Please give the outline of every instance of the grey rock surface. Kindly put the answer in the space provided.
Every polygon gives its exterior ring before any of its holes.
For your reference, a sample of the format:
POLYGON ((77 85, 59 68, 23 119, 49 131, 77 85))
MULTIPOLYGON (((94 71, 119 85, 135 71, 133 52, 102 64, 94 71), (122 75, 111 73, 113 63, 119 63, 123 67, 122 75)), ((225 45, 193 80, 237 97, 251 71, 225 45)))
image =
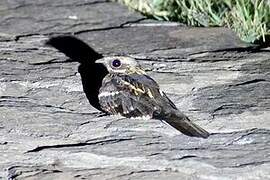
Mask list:
POLYGON ((270 179, 270 48, 259 52, 224 50, 230 48, 245 47, 230 30, 223 28, 189 28, 177 23, 165 23, 148 20, 120 5, 109 1, 87 0, 83 1, 69 0, 1 0, 0 5, 0 151, 0 179, 37 179, 41 180, 62 179, 152 179, 160 180, 167 179, 244 179, 270 179), (84 40, 97 50, 106 55, 125 54, 136 58, 181 110, 198 124, 213 134, 207 139, 190 138, 179 133, 174 129, 154 120, 149 121, 125 119, 109 116, 100 116, 100 113, 89 105, 83 92, 79 75, 77 71, 77 63, 66 63, 67 57, 52 48, 43 46, 49 36, 64 33, 71 33, 84 40))

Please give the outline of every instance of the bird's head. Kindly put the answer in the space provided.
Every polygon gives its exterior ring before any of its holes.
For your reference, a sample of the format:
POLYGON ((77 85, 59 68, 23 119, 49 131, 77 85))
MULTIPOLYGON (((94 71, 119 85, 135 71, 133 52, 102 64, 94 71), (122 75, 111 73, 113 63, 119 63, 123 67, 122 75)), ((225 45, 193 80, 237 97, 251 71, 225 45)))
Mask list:
POLYGON ((114 56, 112 57, 105 57, 96 61, 96 63, 101 63, 105 65, 107 69, 110 73, 127 73, 128 71, 132 71, 138 69, 140 69, 140 65, 139 64, 134 58, 122 56, 114 56))

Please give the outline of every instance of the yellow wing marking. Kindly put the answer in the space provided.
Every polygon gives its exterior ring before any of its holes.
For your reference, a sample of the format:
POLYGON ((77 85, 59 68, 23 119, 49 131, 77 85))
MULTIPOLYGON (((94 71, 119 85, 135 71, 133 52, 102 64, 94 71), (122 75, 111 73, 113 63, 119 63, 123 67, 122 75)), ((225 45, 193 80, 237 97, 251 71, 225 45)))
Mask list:
POLYGON ((124 85, 128 86, 129 89, 134 92, 135 95, 138 96, 141 94, 145 94, 149 96, 150 98, 154 98, 154 97, 150 89, 148 87, 147 89, 142 85, 141 87, 137 86, 134 85, 126 81, 123 81, 124 85))
POLYGON ((147 90, 147 94, 150 98, 154 98, 154 97, 150 89, 147 90))

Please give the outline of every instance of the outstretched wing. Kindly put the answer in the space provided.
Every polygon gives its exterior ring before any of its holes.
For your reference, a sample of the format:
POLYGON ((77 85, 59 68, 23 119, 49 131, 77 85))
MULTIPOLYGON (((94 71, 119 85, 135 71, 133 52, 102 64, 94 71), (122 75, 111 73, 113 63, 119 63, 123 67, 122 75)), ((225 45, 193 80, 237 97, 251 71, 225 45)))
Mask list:
POLYGON ((143 74, 131 73, 133 74, 110 74, 105 77, 99 94, 99 100, 101 105, 104 110, 112 114, 120 114, 126 117, 133 117, 152 118, 154 112, 161 112, 163 106, 165 102, 167 105, 171 103, 175 107, 173 103, 167 99, 165 95, 163 96, 160 92, 158 84, 154 80, 148 76, 143 74))

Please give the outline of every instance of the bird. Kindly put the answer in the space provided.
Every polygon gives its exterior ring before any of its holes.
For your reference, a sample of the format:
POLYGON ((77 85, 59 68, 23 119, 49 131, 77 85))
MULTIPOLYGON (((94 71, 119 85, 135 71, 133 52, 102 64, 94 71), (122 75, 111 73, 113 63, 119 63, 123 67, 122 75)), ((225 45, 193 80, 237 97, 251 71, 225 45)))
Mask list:
POLYGON ((78 38, 74 36, 70 35, 59 35, 57 36, 53 36, 48 39, 45 43, 46 46, 50 46, 58 50, 70 58, 68 62, 79 62, 80 64, 78 68, 78 72, 80 73, 83 89, 89 102, 93 107, 106 114, 101 107, 99 103, 98 94, 99 94, 99 90, 102 84, 102 79, 109 73, 104 65, 99 63, 94 63, 98 59, 103 58, 103 55, 97 52, 87 44, 78 38))
POLYGON ((183 114, 160 88, 157 82, 149 76, 145 72, 134 58, 126 56, 113 56, 109 57, 104 57, 97 60, 96 63, 101 63, 107 68, 108 74, 103 78, 101 86, 99 90, 98 98, 102 109, 109 114, 116 115, 120 115, 129 118, 156 119, 165 122, 187 136, 205 138, 209 137, 210 134, 205 130, 191 121, 187 116, 183 114))
POLYGON ((176 107, 176 106, 159 87, 158 83, 149 76, 146 73, 135 59, 127 56, 109 56, 105 57, 101 54, 97 52, 86 43, 75 36, 69 35, 51 36, 45 43, 45 45, 50 46, 58 50, 70 58, 68 62, 79 62, 78 72, 80 73, 82 82, 83 90, 90 104, 95 108, 103 113, 113 115, 119 115, 128 118, 156 119, 166 123, 173 127, 185 135, 193 137, 207 138, 210 134, 205 130, 194 123, 176 107))

